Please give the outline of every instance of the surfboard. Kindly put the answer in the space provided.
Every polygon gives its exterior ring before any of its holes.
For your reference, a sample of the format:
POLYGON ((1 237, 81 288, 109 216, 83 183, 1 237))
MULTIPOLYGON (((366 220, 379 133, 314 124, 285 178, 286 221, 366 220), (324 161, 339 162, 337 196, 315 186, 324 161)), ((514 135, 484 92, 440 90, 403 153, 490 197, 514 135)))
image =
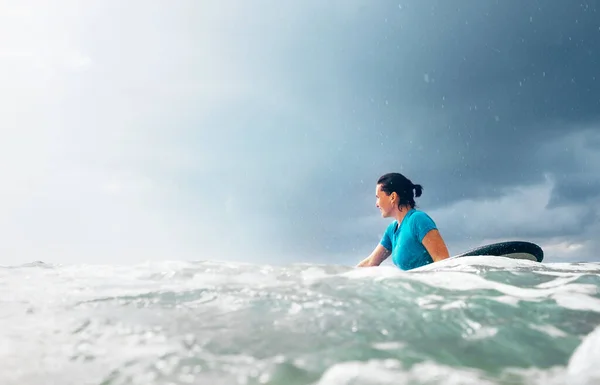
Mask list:
POLYGON ((524 241, 507 241, 498 243, 490 244, 477 247, 452 257, 455 258, 470 256, 495 256, 506 257, 516 259, 521 259, 530 260, 536 262, 542 262, 544 255, 542 248, 536 244, 524 241))

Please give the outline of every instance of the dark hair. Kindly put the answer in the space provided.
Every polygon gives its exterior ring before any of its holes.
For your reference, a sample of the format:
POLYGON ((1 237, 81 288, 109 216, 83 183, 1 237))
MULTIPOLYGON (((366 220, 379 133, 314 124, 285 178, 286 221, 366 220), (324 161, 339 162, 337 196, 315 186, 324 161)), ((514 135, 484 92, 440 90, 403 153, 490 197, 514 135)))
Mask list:
POLYGON ((424 188, 418 184, 413 184, 410 180, 400 173, 389 173, 379 177, 377 184, 381 186, 381 190, 389 195, 393 192, 396 192, 399 196, 399 201, 398 206, 407 205, 414 209, 415 205, 414 197, 420 197, 424 188))

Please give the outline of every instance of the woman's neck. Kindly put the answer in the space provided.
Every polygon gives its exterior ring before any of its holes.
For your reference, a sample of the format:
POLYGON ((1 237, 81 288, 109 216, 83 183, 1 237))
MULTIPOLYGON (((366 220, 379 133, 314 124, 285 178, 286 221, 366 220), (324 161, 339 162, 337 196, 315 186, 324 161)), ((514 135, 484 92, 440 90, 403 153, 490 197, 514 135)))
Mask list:
POLYGON ((397 209, 395 214, 394 216, 398 223, 399 224, 400 224, 406 215, 412 208, 409 206, 401 206, 401 207, 397 209))

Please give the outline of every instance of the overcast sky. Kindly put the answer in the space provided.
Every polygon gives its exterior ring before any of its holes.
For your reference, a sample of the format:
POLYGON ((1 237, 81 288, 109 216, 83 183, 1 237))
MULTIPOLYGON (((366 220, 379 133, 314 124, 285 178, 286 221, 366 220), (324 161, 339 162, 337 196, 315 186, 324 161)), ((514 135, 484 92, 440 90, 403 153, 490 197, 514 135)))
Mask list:
POLYGON ((302 1, 64 1, 50 3, 5 0, 0 5, 0 234, 0 266, 40 260, 51 263, 126 263, 152 259, 224 259, 262 263, 340 263, 354 265, 375 247, 390 220, 381 218, 375 204, 375 183, 379 175, 397 170, 425 188, 417 204, 434 218, 453 255, 489 242, 515 239, 535 242, 544 248, 547 262, 600 260, 600 12, 596 2, 488 1, 372 1, 368 0, 302 1))

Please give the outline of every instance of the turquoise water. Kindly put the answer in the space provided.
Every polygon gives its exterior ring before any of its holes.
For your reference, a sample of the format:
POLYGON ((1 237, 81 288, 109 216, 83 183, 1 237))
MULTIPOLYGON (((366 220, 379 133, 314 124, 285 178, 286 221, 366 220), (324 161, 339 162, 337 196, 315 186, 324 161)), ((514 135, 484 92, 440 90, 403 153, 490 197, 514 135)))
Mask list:
POLYGON ((488 257, 470 257, 440 262, 416 271, 402 272, 390 267, 356 269, 344 266, 310 265, 274 266, 210 262, 156 262, 130 266, 54 266, 38 263, 20 267, 0 268, 0 383, 4 385, 53 384, 119 384, 555 384, 600 384, 600 263, 545 264, 488 257))

